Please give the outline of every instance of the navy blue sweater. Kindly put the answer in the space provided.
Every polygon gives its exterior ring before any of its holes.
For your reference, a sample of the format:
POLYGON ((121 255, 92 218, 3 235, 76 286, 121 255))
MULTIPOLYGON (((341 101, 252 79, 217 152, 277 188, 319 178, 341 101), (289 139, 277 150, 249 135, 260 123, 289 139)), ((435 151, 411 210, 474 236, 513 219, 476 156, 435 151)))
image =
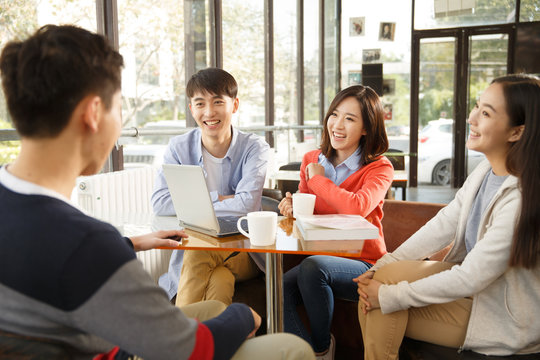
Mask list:
POLYGON ((114 345, 146 359, 159 358, 187 359, 200 346, 215 347, 216 359, 231 357, 253 327, 253 318, 248 307, 243 305, 232 306, 216 319, 201 324, 184 316, 180 310, 170 304, 164 291, 155 284, 136 258, 129 239, 122 237, 113 226, 89 217, 62 200, 42 195, 25 195, 14 192, 0 184, 0 299, 0 329, 15 333, 58 340, 78 349, 81 358, 91 358, 96 354, 109 351, 114 345), (201 332, 201 326, 211 330, 201 332))

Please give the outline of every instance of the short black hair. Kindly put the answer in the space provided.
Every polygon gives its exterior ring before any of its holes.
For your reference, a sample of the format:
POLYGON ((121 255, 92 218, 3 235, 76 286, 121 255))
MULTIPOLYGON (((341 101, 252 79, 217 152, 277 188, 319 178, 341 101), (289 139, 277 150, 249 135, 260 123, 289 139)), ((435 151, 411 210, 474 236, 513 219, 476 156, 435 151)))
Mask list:
POLYGON ((112 105, 112 96, 121 88, 121 69, 123 65, 123 58, 108 42, 104 37, 72 25, 57 26, 53 25, 45 25, 24 41, 12 41, 5 46, 0 57, 0 68, 3 88, 9 111, 16 129, 21 136, 39 138, 56 136, 65 128, 77 104, 87 95, 95 94, 101 98, 107 111, 112 105))
POLYGON ((214 94, 219 96, 226 95, 233 99, 237 97, 238 86, 236 81, 231 74, 222 69, 216 68, 208 68, 199 71, 191 77, 186 86, 186 93, 189 98, 193 98, 196 92, 214 94))

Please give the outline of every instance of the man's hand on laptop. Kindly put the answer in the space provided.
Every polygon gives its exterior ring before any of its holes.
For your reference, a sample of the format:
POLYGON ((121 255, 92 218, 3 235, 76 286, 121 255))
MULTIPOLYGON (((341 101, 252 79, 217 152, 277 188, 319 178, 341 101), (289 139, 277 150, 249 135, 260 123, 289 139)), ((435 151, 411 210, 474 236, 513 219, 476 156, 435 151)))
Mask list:
POLYGON ((218 193, 218 201, 222 201, 226 199, 233 198, 234 198, 234 195, 219 195, 218 193))
POLYGON ((166 246, 167 247, 175 247, 181 244, 181 239, 189 237, 184 231, 178 230, 161 230, 156 232, 155 232, 144 235, 129 237, 132 243, 135 251, 148 250, 158 247, 166 246))

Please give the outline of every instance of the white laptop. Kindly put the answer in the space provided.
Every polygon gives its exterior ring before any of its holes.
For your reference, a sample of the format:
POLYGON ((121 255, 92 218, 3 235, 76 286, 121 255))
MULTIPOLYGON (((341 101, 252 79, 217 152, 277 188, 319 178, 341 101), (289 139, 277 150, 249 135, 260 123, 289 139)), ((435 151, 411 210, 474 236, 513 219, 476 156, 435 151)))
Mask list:
POLYGON ((239 233, 237 226, 237 221, 240 216, 229 216, 217 217, 215 213, 204 175, 202 167, 193 165, 163 164, 163 172, 169 189, 176 214, 181 226, 217 237, 231 235, 239 233))

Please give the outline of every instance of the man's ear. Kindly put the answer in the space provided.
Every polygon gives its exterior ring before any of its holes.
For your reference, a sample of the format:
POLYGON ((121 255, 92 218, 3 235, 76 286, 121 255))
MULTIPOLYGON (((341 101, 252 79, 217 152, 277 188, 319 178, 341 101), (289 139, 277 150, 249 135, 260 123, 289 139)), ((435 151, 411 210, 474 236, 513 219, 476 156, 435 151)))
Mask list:
POLYGON ((191 103, 191 99, 190 98, 188 105, 190 111, 192 116, 193 116, 193 112, 191 103))
POLYGON ((236 113, 239 107, 239 99, 237 96, 233 101, 233 109, 232 113, 236 113))
POLYGON ((509 142, 517 142, 521 137, 524 131, 525 125, 521 125, 519 126, 515 126, 512 130, 509 140, 509 142))
POLYGON ((92 95, 85 98, 81 103, 83 112, 82 113, 82 119, 84 124, 93 132, 97 132, 100 124, 101 119, 102 107, 102 99, 98 96, 92 95))

